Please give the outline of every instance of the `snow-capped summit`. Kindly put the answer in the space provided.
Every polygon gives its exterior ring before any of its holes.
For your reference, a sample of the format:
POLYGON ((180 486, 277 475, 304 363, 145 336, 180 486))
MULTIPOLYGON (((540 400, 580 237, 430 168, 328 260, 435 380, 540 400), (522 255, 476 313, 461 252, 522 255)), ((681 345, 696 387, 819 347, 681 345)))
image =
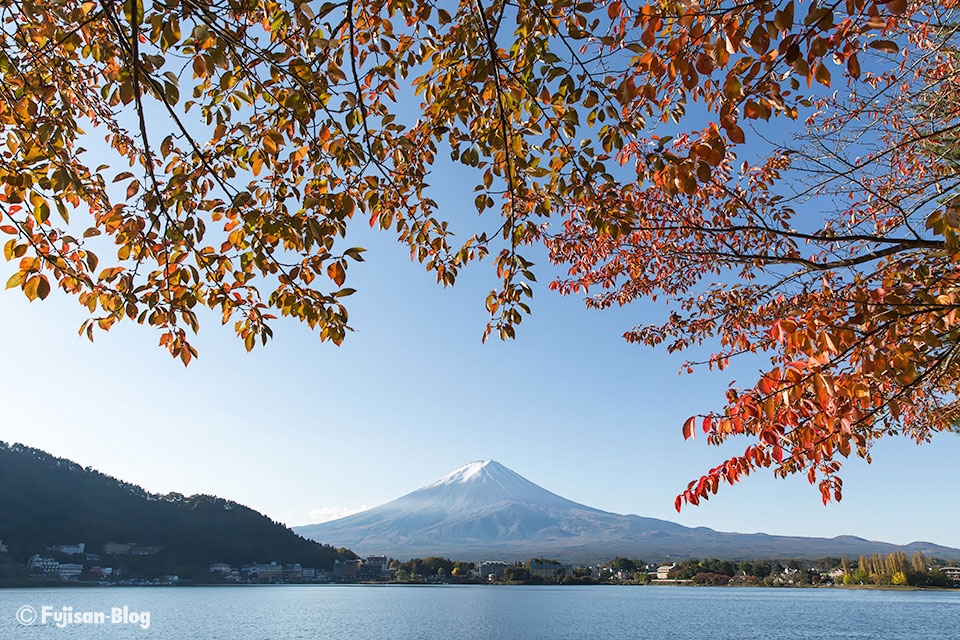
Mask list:
POLYGON ((449 474, 438 480, 429 486, 435 486, 445 484, 463 483, 476 478, 481 478, 492 475, 501 468, 506 471, 510 471, 492 459, 491 460, 473 461, 455 470, 449 474))
POLYGON ((593 510, 588 507, 569 501, 538 486, 495 460, 485 460, 468 463, 431 484, 388 504, 395 505, 402 501, 408 505, 414 503, 429 503, 435 507, 445 503, 449 510, 461 512, 468 508, 484 508, 505 503, 521 503, 593 510))
MULTIPOLYGON (((427 486, 377 507, 332 521, 294 528, 299 534, 331 545, 348 547, 359 553, 378 553, 400 558, 438 554, 466 560, 479 558, 522 559, 544 554, 560 559, 593 560, 620 554, 654 560, 670 557, 819 557, 893 551, 897 546, 847 537, 830 539, 768 536, 764 534, 721 533, 707 528, 689 528, 664 520, 606 512, 569 500, 539 486, 492 459, 468 463, 427 486)), ((929 547, 908 545, 904 551, 925 550, 929 547)))

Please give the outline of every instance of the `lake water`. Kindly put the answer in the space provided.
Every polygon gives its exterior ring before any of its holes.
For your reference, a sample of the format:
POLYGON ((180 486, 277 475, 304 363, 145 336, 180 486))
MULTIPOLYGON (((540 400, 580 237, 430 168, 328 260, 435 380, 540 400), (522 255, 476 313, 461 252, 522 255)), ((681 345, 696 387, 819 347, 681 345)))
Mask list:
POLYGON ((824 639, 960 639, 960 592, 879 591, 827 589, 713 588, 601 586, 575 587, 503 586, 382 586, 319 585, 286 586, 166 588, 77 588, 0 590, 0 638, 69 638, 73 639, 152 638, 164 640, 205 639, 414 640, 569 639, 781 639, 801 640, 824 639), (39 617, 45 604, 58 612, 73 606, 73 612, 104 612, 104 624, 39 625, 25 626, 17 622, 18 611, 29 621, 32 607, 39 617), (127 623, 110 623, 111 609, 127 606, 127 623), (149 611, 149 628, 130 622, 132 612, 149 611))

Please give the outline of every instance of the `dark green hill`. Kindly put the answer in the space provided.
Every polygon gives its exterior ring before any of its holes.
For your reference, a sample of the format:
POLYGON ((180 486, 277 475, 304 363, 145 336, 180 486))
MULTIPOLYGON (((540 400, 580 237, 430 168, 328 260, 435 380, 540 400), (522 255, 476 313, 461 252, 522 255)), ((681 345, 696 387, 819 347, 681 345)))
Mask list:
POLYGON ((0 538, 9 548, 8 560, 21 563, 34 553, 49 555, 45 550, 48 546, 84 542, 88 553, 101 553, 105 542, 118 542, 160 546, 165 549, 157 555, 122 559, 128 564, 133 564, 145 574, 169 572, 185 575, 202 576, 212 562, 225 562, 235 566, 253 562, 299 563, 304 566, 330 570, 336 558, 356 557, 351 552, 308 540, 262 514, 235 502, 207 495, 184 496, 179 494, 157 495, 75 463, 20 444, 8 445, 0 441, 0 538))

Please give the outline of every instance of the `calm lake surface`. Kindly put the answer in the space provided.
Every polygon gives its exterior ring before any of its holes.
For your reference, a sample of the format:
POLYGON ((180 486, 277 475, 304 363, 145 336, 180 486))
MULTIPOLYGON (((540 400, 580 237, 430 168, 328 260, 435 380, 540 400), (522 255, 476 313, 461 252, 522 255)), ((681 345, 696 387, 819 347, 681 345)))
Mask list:
POLYGON ((427 640, 454 638, 470 640, 510 639, 764 639, 960 639, 960 592, 916 592, 818 589, 709 588, 600 586, 579 587, 495 586, 375 586, 319 585, 291 586, 164 588, 81 588, 0 590, 0 638, 56 638, 262 639, 427 640), (17 622, 17 612, 29 619, 28 604, 39 614, 45 604, 58 611, 71 606, 74 612, 105 612, 105 624, 71 624, 61 629, 52 624, 24 626, 17 622), (111 608, 127 605, 129 612, 150 611, 149 627, 110 622, 111 608))

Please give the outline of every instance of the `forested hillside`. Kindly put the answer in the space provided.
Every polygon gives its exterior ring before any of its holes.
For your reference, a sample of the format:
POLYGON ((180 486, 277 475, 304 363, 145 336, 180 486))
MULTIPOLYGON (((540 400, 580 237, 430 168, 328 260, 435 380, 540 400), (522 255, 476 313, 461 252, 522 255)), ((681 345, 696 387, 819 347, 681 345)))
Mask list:
POLYGON ((150 556, 124 558, 126 562, 139 564, 141 570, 177 570, 187 574, 206 569, 210 563, 225 562, 235 565, 254 562, 300 563, 304 566, 331 569, 337 557, 355 557, 351 552, 308 540, 260 513, 235 502, 207 495, 184 496, 179 494, 158 495, 77 464, 19 444, 10 445, 0 442, 0 539, 9 549, 9 560, 21 563, 34 553, 44 553, 49 545, 85 542, 87 552, 100 553, 106 542, 126 542, 163 547, 163 552, 150 556))

